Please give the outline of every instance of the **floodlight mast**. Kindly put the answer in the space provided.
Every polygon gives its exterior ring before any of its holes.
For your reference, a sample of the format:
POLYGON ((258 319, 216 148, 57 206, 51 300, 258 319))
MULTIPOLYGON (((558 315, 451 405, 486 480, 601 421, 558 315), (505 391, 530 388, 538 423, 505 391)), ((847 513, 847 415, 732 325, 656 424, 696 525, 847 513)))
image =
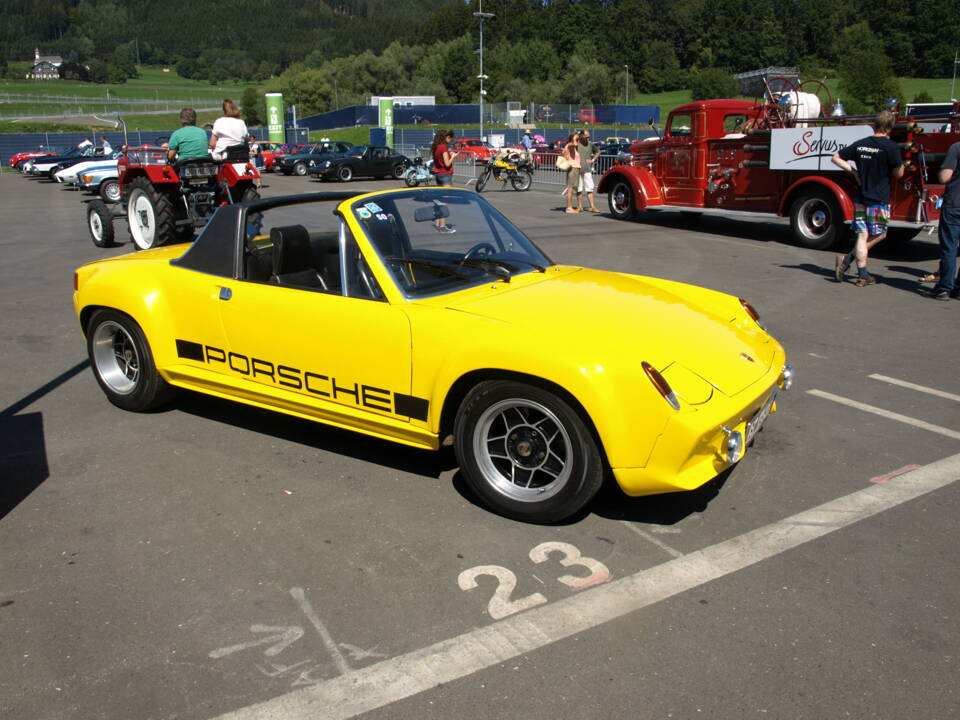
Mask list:
POLYGON ((478 78, 480 82, 480 116, 479 133, 481 142, 483 142, 483 117, 484 119, 483 111, 485 91, 483 85, 484 80, 488 78, 483 71, 483 35, 484 21, 495 17, 495 13, 486 13, 482 11, 482 0, 480 1, 480 11, 472 13, 480 19, 479 72, 478 78))

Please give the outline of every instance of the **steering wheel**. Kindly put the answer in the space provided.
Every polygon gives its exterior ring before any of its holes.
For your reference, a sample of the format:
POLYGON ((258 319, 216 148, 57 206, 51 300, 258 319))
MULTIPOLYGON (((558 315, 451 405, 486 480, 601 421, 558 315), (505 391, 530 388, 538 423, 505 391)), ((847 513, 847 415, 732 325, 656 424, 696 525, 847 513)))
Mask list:
POLYGON ((496 252, 496 248, 489 242, 480 242, 471 247, 465 254, 462 260, 466 260, 469 259, 475 255, 485 254, 486 255, 492 255, 496 252))

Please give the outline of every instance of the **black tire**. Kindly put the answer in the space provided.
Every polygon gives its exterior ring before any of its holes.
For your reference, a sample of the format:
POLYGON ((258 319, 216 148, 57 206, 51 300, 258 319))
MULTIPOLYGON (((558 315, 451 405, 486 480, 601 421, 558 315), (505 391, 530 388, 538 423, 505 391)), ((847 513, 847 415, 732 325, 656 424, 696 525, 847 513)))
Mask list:
POLYGON ((103 181, 98 188, 98 193, 104 202, 115 203, 119 202, 122 198, 121 191, 118 178, 110 178, 103 181))
POLYGON ((86 214, 88 231, 95 246, 102 248, 113 247, 115 238, 112 215, 108 206, 102 200, 94 200, 87 204, 86 214))
POLYGON ((353 176, 353 172, 351 166, 345 165, 338 168, 337 173, 337 179, 341 182, 348 182, 352 180, 353 176))
POLYGON ((495 380, 480 383, 469 392, 458 410, 454 430, 456 455, 465 480, 487 507, 498 513, 517 520, 539 523, 556 522, 572 516, 587 506, 602 486, 604 467, 598 446, 591 432, 579 415, 565 400, 542 388, 514 381, 495 380))
POLYGON ((793 235, 797 242, 803 246, 812 249, 825 250, 837 245, 844 235, 844 226, 842 213, 834 195, 827 190, 819 188, 811 188, 801 191, 790 207, 790 221, 793 235))
POLYGON ((492 166, 488 165, 481 173, 476 182, 476 190, 478 193, 482 192, 486 185, 492 172, 492 166))
POLYGON ((260 199, 260 195, 257 189, 251 186, 244 189, 243 193, 242 193, 240 202, 245 202, 260 199))
POLYGON ((402 164, 395 164, 392 169, 392 177, 395 179, 402 179, 407 168, 402 164))
POLYGON ((518 170, 511 178, 512 187, 517 191, 527 191, 532 186, 533 176, 531 172, 527 170, 518 170))
POLYGON ((416 187, 419 185, 419 181, 417 177, 415 169, 411 168, 404 173, 403 178, 407 187, 416 187))
POLYGON ((305 176, 307 173, 307 164, 301 161, 295 163, 293 167, 293 171, 296 175, 301 176, 305 176))
POLYGON ((172 397, 174 391, 157 372, 148 341, 138 324, 126 314, 110 309, 101 309, 93 315, 87 328, 87 343, 88 355, 95 378, 110 402, 121 409, 137 412, 145 412, 160 406, 172 397))
POLYGON ((635 218, 637 214, 637 205, 633 189, 628 181, 622 178, 615 180, 608 194, 608 207, 613 217, 620 220, 631 220, 635 218))
POLYGON ((60 169, 55 167, 47 171, 47 176, 50 181, 56 183, 57 181, 56 174, 60 169))
POLYGON ((163 193, 157 191, 146 177, 137 177, 131 182, 127 196, 127 209, 128 227, 131 239, 136 249, 141 250, 157 247, 177 238, 174 209, 169 197, 163 193))

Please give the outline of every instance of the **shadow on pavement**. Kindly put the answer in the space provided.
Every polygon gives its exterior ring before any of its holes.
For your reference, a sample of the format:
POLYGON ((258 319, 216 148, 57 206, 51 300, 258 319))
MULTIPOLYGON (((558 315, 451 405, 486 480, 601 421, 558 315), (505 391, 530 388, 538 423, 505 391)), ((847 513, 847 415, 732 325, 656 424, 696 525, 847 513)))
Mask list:
POLYGON ((674 525, 694 513, 705 511, 712 500, 718 496, 723 486, 734 470, 735 466, 726 470, 699 488, 688 491, 641 497, 629 497, 623 493, 612 478, 604 485, 590 509, 594 514, 608 519, 668 526, 674 525))
POLYGON ((19 415, 0 415, 0 436, 2 440, 0 447, 0 520, 4 517, 46 480, 49 474, 45 448, 45 441, 42 412, 19 415))

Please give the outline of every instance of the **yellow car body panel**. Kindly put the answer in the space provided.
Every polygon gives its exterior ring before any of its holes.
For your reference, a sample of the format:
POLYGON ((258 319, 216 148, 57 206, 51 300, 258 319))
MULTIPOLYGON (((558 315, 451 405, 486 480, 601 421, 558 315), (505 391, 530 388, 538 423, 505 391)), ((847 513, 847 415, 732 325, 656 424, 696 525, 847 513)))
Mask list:
POLYGON ((519 377, 569 396, 596 433, 602 453, 623 491, 632 496, 696 488, 731 465, 723 450, 729 430, 744 430, 781 383, 786 355, 778 342, 750 318, 736 297, 659 279, 567 266, 553 266, 430 297, 407 299, 352 212, 357 202, 390 194, 381 191, 342 202, 337 209, 386 297, 380 302, 213 275, 170 264, 190 246, 160 248, 85 265, 78 270, 74 306, 82 323, 96 307, 115 308, 133 317, 149 340, 159 374, 171 384, 424 448, 439 448, 456 407, 449 405, 451 391, 476 378, 519 377), (644 360, 662 373, 679 397, 680 410, 672 408, 642 370, 644 360))

